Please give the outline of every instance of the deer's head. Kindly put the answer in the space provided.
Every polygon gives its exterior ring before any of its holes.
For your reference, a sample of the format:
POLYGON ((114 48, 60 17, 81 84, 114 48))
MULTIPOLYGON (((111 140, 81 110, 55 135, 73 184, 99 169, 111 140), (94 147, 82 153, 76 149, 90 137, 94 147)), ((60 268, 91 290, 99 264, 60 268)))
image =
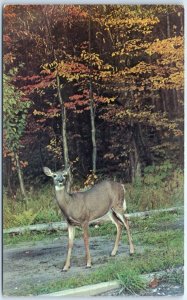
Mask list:
POLYGON ((62 171, 62 170, 54 172, 53 172, 47 167, 43 167, 43 172, 44 172, 46 176, 52 177, 54 182, 55 188, 59 188, 65 186, 67 178, 69 174, 69 169, 62 171))

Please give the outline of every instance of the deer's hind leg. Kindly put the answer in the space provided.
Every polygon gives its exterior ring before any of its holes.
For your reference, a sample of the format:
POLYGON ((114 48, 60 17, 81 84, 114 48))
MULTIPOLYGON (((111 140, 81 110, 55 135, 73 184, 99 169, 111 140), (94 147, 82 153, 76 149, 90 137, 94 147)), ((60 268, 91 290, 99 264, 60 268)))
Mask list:
POLYGON ((83 235, 84 241, 86 253, 86 267, 89 268, 91 267, 91 258, 89 246, 89 237, 88 228, 88 224, 86 221, 83 225, 82 223, 83 235))
POLYGON ((119 220, 114 213, 115 212, 110 211, 109 216, 114 224, 115 224, 117 229, 116 238, 115 242, 114 247, 111 253, 111 256, 115 256, 118 250, 119 243, 121 236, 122 230, 122 226, 123 226, 119 220))
POLYGON ((127 231, 128 241, 129 239, 130 251, 130 255, 133 255, 134 253, 134 246, 132 240, 131 234, 130 233, 129 222, 127 217, 124 217, 124 224, 127 231))
POLYGON ((115 211, 115 210, 114 208, 114 212, 119 220, 122 222, 126 229, 127 233, 127 235, 129 243, 130 249, 130 255, 133 255, 134 253, 134 246, 132 240, 132 238, 130 232, 128 218, 124 216, 124 211, 122 212, 115 211))

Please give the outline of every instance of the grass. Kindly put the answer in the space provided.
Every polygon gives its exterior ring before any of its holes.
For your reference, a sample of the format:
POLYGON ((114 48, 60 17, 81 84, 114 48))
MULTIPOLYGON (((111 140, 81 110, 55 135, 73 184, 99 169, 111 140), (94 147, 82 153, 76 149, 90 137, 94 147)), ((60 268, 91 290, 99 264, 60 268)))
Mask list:
POLYGON ((144 282, 140 279, 139 275, 142 274, 148 273, 175 267, 183 265, 183 247, 181 244, 180 248, 174 247, 171 249, 165 250, 162 248, 150 250, 146 250, 144 254, 134 255, 134 258, 124 257, 123 259, 119 259, 116 257, 114 261, 108 263, 97 270, 89 274, 85 275, 82 271, 78 277, 74 276, 69 279, 57 280, 58 281, 49 282, 46 284, 38 284, 30 287, 26 292, 27 295, 30 294, 34 295, 50 293, 55 291, 78 287, 84 285, 86 285, 118 279, 120 278, 123 282, 123 286, 125 285, 127 289, 134 291, 135 293, 140 292, 141 289, 146 287, 144 282), (130 278, 127 274, 131 274, 130 278))
MULTIPOLYGON (((179 212, 173 214, 163 213, 142 219, 137 218, 131 219, 130 225, 135 246, 139 246, 144 248, 143 253, 136 253, 133 258, 125 257, 122 259, 117 257, 113 260, 108 262, 96 270, 86 274, 80 272, 79 276, 73 276, 69 279, 57 280, 43 284, 39 283, 32 286, 25 286, 24 295, 35 295, 48 293, 64 289, 116 279, 120 279, 123 288, 137 294, 146 287, 138 275, 183 265, 184 251, 183 229, 175 226, 183 219, 183 212, 179 212)), ((183 175, 180 171, 176 171, 163 182, 159 179, 164 176, 149 175, 144 177, 144 182, 141 180, 130 185, 126 184, 127 193, 126 198, 128 206, 128 212, 132 212, 153 209, 164 208, 183 205, 183 175)), ((28 205, 21 201, 18 196, 16 202, 4 195, 3 215, 3 222, 4 228, 41 223, 46 223, 63 220, 54 200, 53 190, 51 185, 47 185, 38 190, 33 191, 28 194, 28 205)), ((3 239, 4 245, 11 246, 11 245, 34 244, 42 240, 42 244, 49 243, 50 239, 59 238, 62 234, 67 236, 67 232, 60 232, 45 233, 32 233, 28 232, 18 235, 4 235, 3 239)), ((113 241, 116 234, 116 229, 114 225, 110 223, 104 223, 97 228, 90 226, 90 236, 106 236, 113 241)), ((169 279, 164 279, 183 284, 182 275, 178 274, 175 276, 171 275, 169 279)), ((79 238, 82 234, 82 230, 76 230, 76 237, 79 238)), ((123 243, 127 243, 127 236, 123 234, 123 243)), ((18 290, 14 293, 20 296, 21 291, 18 290)))
POLYGON ((150 232, 144 233, 142 237, 141 238, 141 244, 148 245, 153 245, 157 244, 158 246, 161 245, 167 246, 168 244, 172 244, 173 240, 174 241, 176 242, 181 240, 183 236, 183 232, 179 229, 174 231, 173 230, 169 230, 157 233, 158 232, 150 232))
MULTIPOLYGON (((158 230, 161 231, 161 226, 163 231, 167 230, 169 238, 169 233, 168 229, 171 224, 176 223, 181 219, 184 213, 179 211, 173 214, 165 212, 155 216, 147 217, 143 219, 137 218, 132 218, 130 225, 134 240, 136 244, 142 243, 145 244, 157 238, 158 238, 157 233, 158 230), (143 236, 139 241, 138 236, 143 232, 143 236)), ((31 242, 35 243, 36 241, 47 240, 51 239, 58 238, 63 235, 67 236, 67 232, 61 231, 56 231, 54 232, 39 232, 41 233, 33 232, 26 232, 23 234, 4 234, 3 237, 4 245, 13 245, 26 242, 31 242)), ((91 237, 98 236, 108 236, 114 240, 116 233, 116 227, 111 222, 107 222, 98 226, 96 229, 95 226, 90 226, 89 233, 91 237)), ((82 237, 82 231, 80 228, 76 228, 76 238, 82 237)), ((126 235, 123 234, 123 239, 126 244, 126 235)))
MULTIPOLYGON (((139 219, 137 218, 132 221, 131 228, 134 243, 136 247, 140 246, 144 248, 143 253, 135 253, 133 257, 124 256, 123 259, 116 256, 113 260, 108 262, 96 270, 84 275, 84 271, 80 272, 79 276, 72 275, 72 277, 68 279, 58 280, 44 284, 37 284, 25 287, 25 295, 36 295, 54 292, 60 290, 78 287, 84 285, 99 283, 111 280, 120 279, 121 284, 129 293, 140 294, 144 290, 146 286, 145 282, 141 280, 139 275, 175 267, 182 266, 184 262, 184 242, 183 237, 184 233, 182 229, 173 227, 174 224, 177 224, 182 217, 182 213, 174 214, 169 214, 165 213, 160 215, 143 219, 139 219), (159 229, 160 223, 162 227, 160 231, 159 229)), ((100 226, 99 230, 93 227, 90 229, 91 236, 101 235, 105 235, 112 240, 115 236, 115 226, 109 223, 107 223, 100 226)), ((58 232, 47 236, 43 233, 38 235, 27 235, 20 237, 13 237, 14 243, 26 241, 31 241, 35 242, 44 238, 46 239, 42 243, 48 242, 48 239, 59 237, 60 233, 58 232)), ((171 273, 169 280, 165 276, 164 280, 168 280, 170 282, 183 284, 183 279, 181 274, 172 275, 171 273)), ((76 238, 83 234, 81 231, 77 231, 76 238)), ((123 243, 127 243, 126 235, 123 235, 123 243)), ((6 240, 7 243, 12 243, 9 236, 10 240, 6 240)), ((15 296, 17 292, 20 296, 20 291, 15 291, 15 296)))
POLYGON ((36 190, 28 193, 27 204, 19 198, 19 192, 16 200, 7 197, 6 193, 4 193, 3 198, 3 227, 8 228, 21 226, 35 224, 54 222, 62 220, 62 216, 60 212, 56 203, 53 188, 51 185, 47 185, 39 189, 34 189, 36 190))
MULTIPOLYGON (((126 184, 126 191, 127 189, 126 197, 128 212, 142 211, 146 210, 171 207, 172 206, 178 206, 183 205, 183 174, 181 170, 176 170, 171 173, 163 172, 158 175, 158 169, 155 173, 154 166, 149 173, 146 173, 144 177, 138 179, 132 184, 126 184), (164 174, 165 178, 163 181, 163 175, 164 174)), ((27 193, 27 204, 22 200, 18 191, 14 199, 7 197, 6 191, 4 192, 3 199, 3 228, 8 228, 27 225, 53 222, 63 220, 60 211, 57 206, 56 201, 54 201, 55 197, 53 188, 51 184, 39 187, 41 189, 35 189, 27 193)))
POLYGON ((134 270, 124 270, 121 273, 117 274, 117 278, 119 281, 122 287, 122 291, 126 291, 128 293, 133 295, 134 294, 136 295, 141 293, 141 292, 146 290, 147 285, 145 280, 140 277, 140 272, 137 272, 139 271, 132 269, 134 270))
MULTIPOLYGON (((18 234, 14 235, 6 234, 3 235, 3 239, 4 245, 8 246, 20 245, 23 243, 27 243, 28 246, 28 243, 33 245, 37 243, 36 242, 42 241, 47 243, 50 240, 57 238, 58 238, 63 234, 58 232, 42 232, 38 233, 30 232, 26 232, 23 234, 18 234)), ((67 236, 67 233, 63 233, 66 234, 67 236)))

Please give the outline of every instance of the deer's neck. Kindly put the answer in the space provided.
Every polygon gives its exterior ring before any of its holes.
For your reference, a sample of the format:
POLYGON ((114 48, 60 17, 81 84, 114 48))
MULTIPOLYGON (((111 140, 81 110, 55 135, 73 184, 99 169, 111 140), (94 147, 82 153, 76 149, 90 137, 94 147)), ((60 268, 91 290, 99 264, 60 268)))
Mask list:
POLYGON ((55 189, 56 199, 59 206, 63 211, 66 211, 67 205, 68 207, 68 203, 70 200, 71 196, 66 192, 66 188, 63 186, 61 187, 55 186, 55 189))

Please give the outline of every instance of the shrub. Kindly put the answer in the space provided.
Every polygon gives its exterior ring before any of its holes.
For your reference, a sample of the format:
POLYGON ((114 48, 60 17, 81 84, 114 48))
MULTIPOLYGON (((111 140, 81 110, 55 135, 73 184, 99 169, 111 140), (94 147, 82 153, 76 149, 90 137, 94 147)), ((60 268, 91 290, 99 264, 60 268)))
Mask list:
POLYGON ((23 211, 21 214, 15 215, 14 216, 14 226, 22 226, 31 225, 36 216, 37 213, 34 213, 32 209, 31 209, 23 211))
POLYGON ((33 224, 42 223, 54 222, 62 220, 60 219, 62 218, 58 215, 57 214, 54 210, 50 208, 51 209, 44 209, 38 212, 36 216, 33 221, 33 224))
POLYGON ((183 172, 179 169, 175 169, 175 166, 166 161, 163 165, 157 166, 149 166, 144 169, 144 176, 141 178, 137 178, 134 183, 127 186, 127 194, 128 208, 130 211, 139 210, 147 210, 168 207, 174 205, 174 206, 183 204, 183 197, 184 199, 183 190, 184 185, 183 180, 183 172))

